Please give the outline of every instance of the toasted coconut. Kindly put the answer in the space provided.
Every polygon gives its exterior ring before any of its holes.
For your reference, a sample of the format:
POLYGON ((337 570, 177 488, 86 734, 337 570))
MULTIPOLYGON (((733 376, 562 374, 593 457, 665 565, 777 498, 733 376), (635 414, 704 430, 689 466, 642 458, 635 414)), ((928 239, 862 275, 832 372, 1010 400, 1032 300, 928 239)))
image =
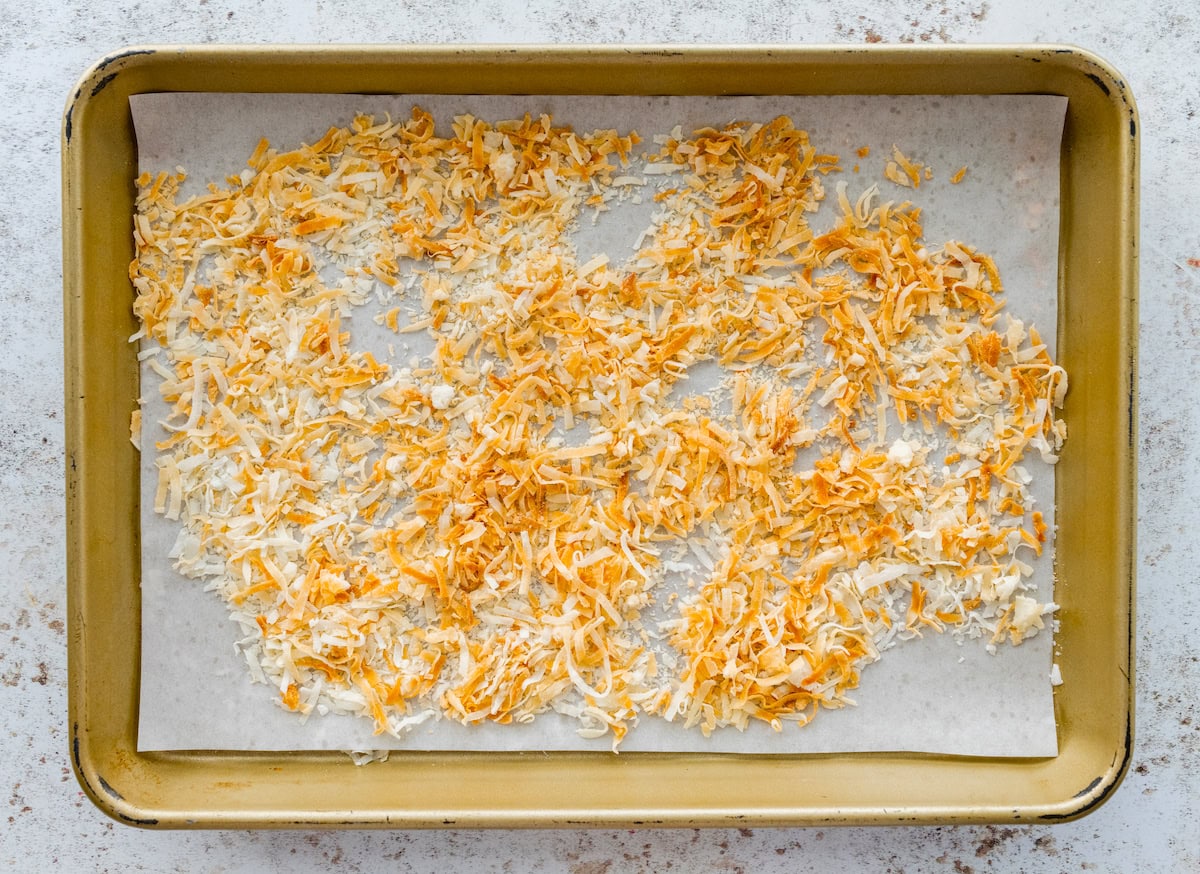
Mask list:
MULTIPOLYGON (((660 137, 658 151, 631 170, 637 134, 575 133, 544 117, 490 123, 462 115, 443 138, 425 111, 401 122, 362 117, 311 145, 281 153, 262 141, 232 184, 180 203, 181 174, 139 178, 134 302, 170 412, 158 450, 156 510, 183 527, 172 557, 184 575, 211 578, 247 631, 242 651, 290 711, 359 713, 393 734, 438 715, 470 724, 524 722, 552 709, 578 720, 583 737, 611 734, 614 745, 647 712, 702 728, 808 722, 821 707, 844 707, 864 665, 900 640, 949 626, 963 634, 1018 643, 1044 625, 1019 550, 1041 551, 1047 528, 1033 508, 1021 459, 1031 447, 1052 461, 1066 433, 1056 416, 1067 382, 1032 329, 999 319, 1001 284, 993 262, 964 243, 924 244, 918 209, 837 188, 840 222, 819 236, 807 222, 825 199, 824 177, 840 165, 785 118, 660 137), (651 183, 661 210, 630 261, 615 267, 604 254, 578 264, 569 233, 579 214, 651 183), (348 315, 374 296, 387 302, 378 321, 397 334, 426 332, 436 349, 429 359, 398 368, 354 347, 348 315), (690 367, 706 361, 723 367, 727 414, 709 397, 675 400, 690 367), (691 589, 671 591, 666 577, 692 568, 691 589), (673 615, 660 625, 647 618, 656 600, 673 615)), ((922 169, 895 149, 888 178, 918 188, 922 169)))

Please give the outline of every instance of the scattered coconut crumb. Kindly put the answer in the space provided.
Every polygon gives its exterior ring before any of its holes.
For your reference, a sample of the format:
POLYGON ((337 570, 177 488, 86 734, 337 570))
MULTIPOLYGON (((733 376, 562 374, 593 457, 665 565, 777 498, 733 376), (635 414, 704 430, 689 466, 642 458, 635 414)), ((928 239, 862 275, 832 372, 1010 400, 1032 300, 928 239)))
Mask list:
MULTIPOLYGON (((928 170, 923 164, 911 161, 894 144, 892 160, 887 162, 884 173, 885 177, 896 184, 904 187, 919 188, 922 177, 922 172, 928 170)), ((931 178, 931 174, 927 174, 926 179, 931 178)))
POLYGON ((375 762, 382 762, 387 761, 390 756, 391 751, 387 749, 380 750, 363 750, 347 751, 347 754, 356 766, 363 766, 375 762))

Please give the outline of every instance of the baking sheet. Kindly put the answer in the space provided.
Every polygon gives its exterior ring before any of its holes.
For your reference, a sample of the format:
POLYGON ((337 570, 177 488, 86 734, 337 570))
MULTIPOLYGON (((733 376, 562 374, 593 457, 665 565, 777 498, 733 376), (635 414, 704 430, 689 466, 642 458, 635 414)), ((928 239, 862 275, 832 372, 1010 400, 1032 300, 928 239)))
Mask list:
MULTIPOLYGON (((347 124, 357 112, 406 116, 414 103, 429 109, 442 126, 464 111, 491 120, 545 112, 578 129, 635 129, 647 140, 679 123, 685 130, 740 119, 767 120, 783 112, 809 132, 818 150, 841 154, 851 197, 878 182, 886 199, 910 199, 922 207, 927 242, 962 239, 993 255, 1001 270, 1010 312, 1040 328, 1052 354, 1056 320, 1059 154, 1066 99, 1047 96, 925 97, 742 97, 734 98, 534 97, 156 94, 131 98, 142 171, 187 169, 192 192, 239 171, 261 136, 282 149, 317 140, 331 124, 347 124), (933 169, 936 177, 916 191, 895 187, 881 176, 893 144, 933 169), (963 185, 949 185, 950 175, 964 164, 970 168, 963 185), (854 150, 870 145, 871 156, 858 160, 854 150)), ((370 721, 337 716, 311 717, 306 724, 277 706, 273 688, 251 684, 243 659, 232 645, 240 633, 219 597, 173 572, 167 554, 176 537, 176 524, 153 515, 153 442, 165 436, 155 423, 164 416, 152 376, 143 373, 144 418, 142 472, 142 665, 138 749, 362 749, 385 748, 509 750, 609 749, 611 739, 581 740, 574 722, 546 713, 529 726, 462 726, 445 720, 419 727, 401 739, 374 735, 370 721)), ((908 751, 997 756, 1048 756, 1058 752, 1050 683, 1051 635, 1045 631, 1016 649, 1003 646, 993 657, 978 640, 960 643, 946 634, 903 643, 864 669, 854 708, 822 712, 810 726, 777 734, 759 723, 742 733, 728 728, 711 736, 645 716, 620 749, 759 753, 908 751)), ((649 212, 629 205, 635 215, 616 209, 591 227, 585 219, 577 243, 582 260, 592 251, 607 251, 616 263, 629 254, 649 212)), ((1025 464, 1035 475, 1033 493, 1053 530, 1053 471, 1029 455, 1025 464)), ((349 324, 354 343, 387 359, 385 335, 373 329, 369 306, 349 324)), ((1053 549, 1047 549, 1035 565, 1039 600, 1051 600, 1053 549)), ((836 219, 831 205, 813 219, 819 230, 836 219)))

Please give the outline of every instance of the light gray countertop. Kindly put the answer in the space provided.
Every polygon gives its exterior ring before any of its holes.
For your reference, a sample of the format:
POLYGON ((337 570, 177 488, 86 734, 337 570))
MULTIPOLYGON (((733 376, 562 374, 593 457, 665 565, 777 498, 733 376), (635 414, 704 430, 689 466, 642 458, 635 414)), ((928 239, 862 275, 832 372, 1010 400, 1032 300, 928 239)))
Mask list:
POLYGON ((876 0, 846 11, 837 4, 668 0, 587 5, 535 0, 313 1, 298 11, 252 0, 122 0, 109 4, 8 2, 0 15, 0 165, 7 183, 0 194, 0 499, 0 778, 9 806, 0 812, 0 864, 13 870, 136 871, 458 870, 571 872, 682 871, 1200 871, 1200 657, 1195 599, 1200 591, 1200 451, 1200 381, 1193 376, 1200 361, 1200 15, 1192 0, 1103 4, 1079 0, 970 3, 953 0, 876 0), (67 750, 59 131, 64 101, 79 76, 98 57, 128 44, 238 42, 878 43, 1068 42, 1108 58, 1128 79, 1141 110, 1142 144, 1137 739, 1129 775, 1110 802, 1080 821, 1051 827, 964 827, 958 828, 377 832, 147 832, 116 825, 86 801, 70 770, 67 750))

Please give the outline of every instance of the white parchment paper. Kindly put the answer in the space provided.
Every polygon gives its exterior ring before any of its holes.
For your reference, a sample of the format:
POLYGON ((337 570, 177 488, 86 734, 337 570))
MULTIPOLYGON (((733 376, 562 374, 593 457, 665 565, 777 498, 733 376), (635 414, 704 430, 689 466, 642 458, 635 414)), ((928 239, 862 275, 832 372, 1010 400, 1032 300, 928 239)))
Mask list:
MULTIPOLYGON (((818 151, 841 155, 844 172, 826 179, 830 194, 838 178, 847 180, 851 201, 870 184, 879 183, 884 198, 921 205, 927 244, 959 239, 992 255, 1001 271, 1009 312, 1038 328, 1054 355, 1057 302, 1059 156, 1066 100, 1054 96, 855 97, 635 97, 407 95, 403 96, 170 94, 139 95, 131 99, 141 171, 186 169, 188 193, 240 172, 261 137, 283 150, 319 139, 331 125, 347 125, 358 112, 406 118, 414 104, 428 108, 444 131, 453 116, 466 113, 492 121, 546 112, 579 130, 636 130, 652 150, 652 135, 744 120, 765 121, 784 113, 809 134, 818 151), (915 190, 897 187, 882 177, 893 146, 933 169, 934 178, 915 190), (950 177, 961 166, 969 167, 963 183, 951 186, 950 177)), ((583 740, 575 732, 576 724, 549 712, 528 725, 466 727, 443 719, 420 726, 401 739, 375 734, 370 720, 331 715, 307 720, 280 708, 274 688, 252 684, 245 663, 233 645, 239 633, 220 597, 174 572, 168 556, 178 525, 154 515, 154 443, 166 435, 156 422, 165 416, 154 373, 142 368, 142 650, 139 749, 297 750, 304 749, 608 750, 611 739, 583 740)), ((863 669, 855 707, 821 712, 811 725, 776 733, 764 725, 716 731, 710 738, 655 717, 643 717, 622 744, 622 751, 652 750, 757 753, 908 751, 977 756, 1052 756, 1058 752, 1050 679, 1052 640, 1048 629, 1015 649, 1005 645, 989 656, 982 640, 959 642, 948 634, 903 642, 863 669)), ((625 203, 592 224, 584 217, 576 242, 581 262, 603 250, 616 264, 628 257, 651 212, 648 204, 625 203)), ((1023 462, 1036 478, 1031 491, 1054 531, 1054 471, 1031 454, 1023 462)), ((351 321, 352 342, 389 362, 385 334, 375 329, 369 305, 351 321)), ((1039 600, 1052 600, 1053 544, 1034 565, 1039 600)), ((837 220, 836 205, 830 202, 812 220, 818 231, 837 220)))

